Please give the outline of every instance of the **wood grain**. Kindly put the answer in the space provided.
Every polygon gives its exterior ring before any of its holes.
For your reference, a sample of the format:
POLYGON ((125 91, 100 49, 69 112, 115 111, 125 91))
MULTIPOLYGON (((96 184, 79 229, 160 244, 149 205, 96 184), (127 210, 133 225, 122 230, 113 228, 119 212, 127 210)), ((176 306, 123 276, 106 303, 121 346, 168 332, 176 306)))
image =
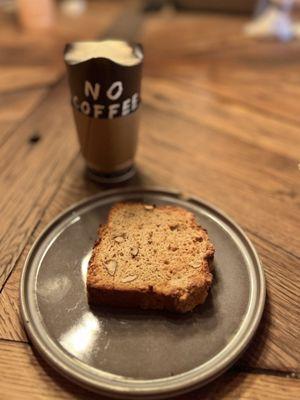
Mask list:
POLYGON ((229 15, 201 13, 195 14, 183 13, 178 15, 169 10, 158 19, 154 17, 150 18, 143 32, 142 40, 147 50, 147 57, 148 61, 147 70, 151 75, 162 77, 170 77, 170 70, 173 78, 180 78, 199 91, 208 91, 213 96, 219 96, 223 98, 224 102, 235 101, 260 111, 289 121, 294 124, 299 123, 300 118, 298 110, 300 77, 298 73, 300 60, 298 56, 300 47, 300 41, 293 41, 286 43, 248 39, 242 31, 248 18, 229 15))
POLYGON ((43 88, 31 90, 25 93, 12 93, 5 95, 0 96, 0 147, 16 129, 19 125, 23 123, 27 116, 31 113, 46 94, 47 90, 43 88))
POLYGON ((297 291, 299 294, 299 259, 260 237, 255 233, 251 232, 247 232, 252 241, 259 252, 265 271, 267 282, 267 298, 263 318, 256 335, 248 350, 240 361, 240 365, 281 370, 300 371, 299 334, 299 321, 297 316, 299 313, 299 306, 297 298, 297 291))
MULTIPOLYGON (((18 343, 9 343, 0 341, 0 375, 1 395, 3 400, 50 399, 104 399, 104 397, 89 392, 80 388, 64 379, 53 370, 38 356, 33 353, 29 345, 18 343)), ((185 400, 192 399, 196 400, 205 399, 209 400, 218 399, 262 400, 269 397, 275 400, 294 400, 298 399, 300 384, 299 380, 285 377, 228 372, 222 377, 218 379, 213 383, 192 393, 180 396, 175 399, 185 400)))
POLYGON ((42 88, 39 89, 31 90, 25 93, 12 93, 0 96, 0 143, 2 143, 10 132, 12 132, 15 128, 34 108, 41 100, 46 93, 46 89, 42 88))
POLYGON ((277 119, 265 113, 260 113, 244 104, 236 101, 231 101, 220 96, 213 96, 206 90, 199 88, 195 79, 186 80, 175 77, 171 79, 148 79, 145 83, 145 89, 147 100, 161 110, 167 112, 176 114, 180 109, 180 115, 196 123, 198 122, 202 130, 206 128, 219 131, 250 144, 295 160, 299 159, 300 138, 299 133, 299 128, 283 120, 277 119), (197 105, 197 114, 192 106, 197 105), (288 134, 289 141, 286 140, 288 134))
POLYGON ((77 151, 76 140, 73 130, 73 123, 68 102, 67 84, 63 82, 53 89, 47 98, 25 122, 2 144, 0 166, 2 175, 0 207, 3 214, 0 237, 1 264, 0 275, 0 288, 2 287, 10 273, 16 261, 44 211, 48 203, 55 192, 63 174, 65 172, 77 151), (38 134, 40 139, 37 143, 30 143, 30 137, 34 134, 38 134))

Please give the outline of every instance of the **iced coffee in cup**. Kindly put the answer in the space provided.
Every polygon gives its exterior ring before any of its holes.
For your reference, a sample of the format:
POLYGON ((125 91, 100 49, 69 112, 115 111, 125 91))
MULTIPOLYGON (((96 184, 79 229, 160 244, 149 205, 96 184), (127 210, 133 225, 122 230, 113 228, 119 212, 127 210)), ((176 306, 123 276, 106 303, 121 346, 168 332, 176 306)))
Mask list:
POLYGON ((137 147, 139 122, 140 104, 141 100, 140 96, 143 56, 142 47, 137 44, 132 44, 119 40, 105 40, 103 41, 77 42, 66 45, 64 58, 67 67, 71 96, 72 107, 82 154, 87 164, 89 176, 100 182, 120 182, 130 178, 134 173, 134 159, 137 147))

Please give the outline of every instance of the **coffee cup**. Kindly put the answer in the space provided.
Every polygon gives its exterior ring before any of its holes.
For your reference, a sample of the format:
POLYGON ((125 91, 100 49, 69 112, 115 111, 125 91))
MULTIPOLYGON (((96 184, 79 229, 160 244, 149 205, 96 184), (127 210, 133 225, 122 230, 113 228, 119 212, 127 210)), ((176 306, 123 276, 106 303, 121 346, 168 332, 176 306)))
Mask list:
POLYGON ((71 96, 71 101, 81 152, 86 162, 89 175, 92 179, 102 182, 120 182, 128 179, 134 175, 134 160, 137 148, 140 112, 141 95, 140 97, 143 59, 143 52, 141 46, 137 44, 133 44, 120 40, 103 40, 105 41, 77 42, 69 44, 65 47, 64 57, 67 69, 71 96))

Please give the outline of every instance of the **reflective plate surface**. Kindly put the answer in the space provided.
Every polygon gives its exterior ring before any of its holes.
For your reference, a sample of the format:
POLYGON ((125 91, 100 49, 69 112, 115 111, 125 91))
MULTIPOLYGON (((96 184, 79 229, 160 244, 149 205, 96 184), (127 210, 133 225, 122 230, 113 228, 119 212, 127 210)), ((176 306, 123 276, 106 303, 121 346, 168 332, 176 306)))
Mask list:
POLYGON ((68 378, 95 391, 119 398, 160 398, 178 394, 203 385, 224 372, 243 352, 255 332, 262 314, 265 297, 265 285, 263 271, 255 250, 240 228, 220 211, 198 199, 184 196, 177 192, 160 189, 125 189, 103 192, 70 208, 49 225, 34 245, 27 259, 21 282, 22 313, 27 332, 37 349, 50 364, 68 378), (202 226, 206 228, 216 248, 214 267, 214 282, 207 302, 188 315, 174 315, 170 313, 135 310, 131 311, 112 309, 106 307, 90 308, 87 302, 85 284, 88 261, 99 224, 105 222, 111 205, 119 201, 142 201, 158 204, 176 204, 193 212, 202 226))

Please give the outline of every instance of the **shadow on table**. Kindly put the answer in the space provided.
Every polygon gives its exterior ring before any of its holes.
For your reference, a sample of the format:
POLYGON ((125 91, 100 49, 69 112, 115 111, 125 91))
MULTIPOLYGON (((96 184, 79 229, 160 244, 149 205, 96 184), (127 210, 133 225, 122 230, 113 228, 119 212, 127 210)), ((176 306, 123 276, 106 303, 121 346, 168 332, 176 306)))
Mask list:
POLYGON ((134 176, 130 179, 127 181, 119 183, 98 183, 90 179, 88 175, 86 170, 84 170, 83 175, 83 179, 85 180, 86 184, 87 187, 92 186, 99 189, 99 190, 110 189, 114 189, 130 187, 134 186, 143 188, 142 187, 144 186, 155 185, 155 180, 145 175, 142 171, 142 170, 137 167, 136 168, 136 172, 134 176))

